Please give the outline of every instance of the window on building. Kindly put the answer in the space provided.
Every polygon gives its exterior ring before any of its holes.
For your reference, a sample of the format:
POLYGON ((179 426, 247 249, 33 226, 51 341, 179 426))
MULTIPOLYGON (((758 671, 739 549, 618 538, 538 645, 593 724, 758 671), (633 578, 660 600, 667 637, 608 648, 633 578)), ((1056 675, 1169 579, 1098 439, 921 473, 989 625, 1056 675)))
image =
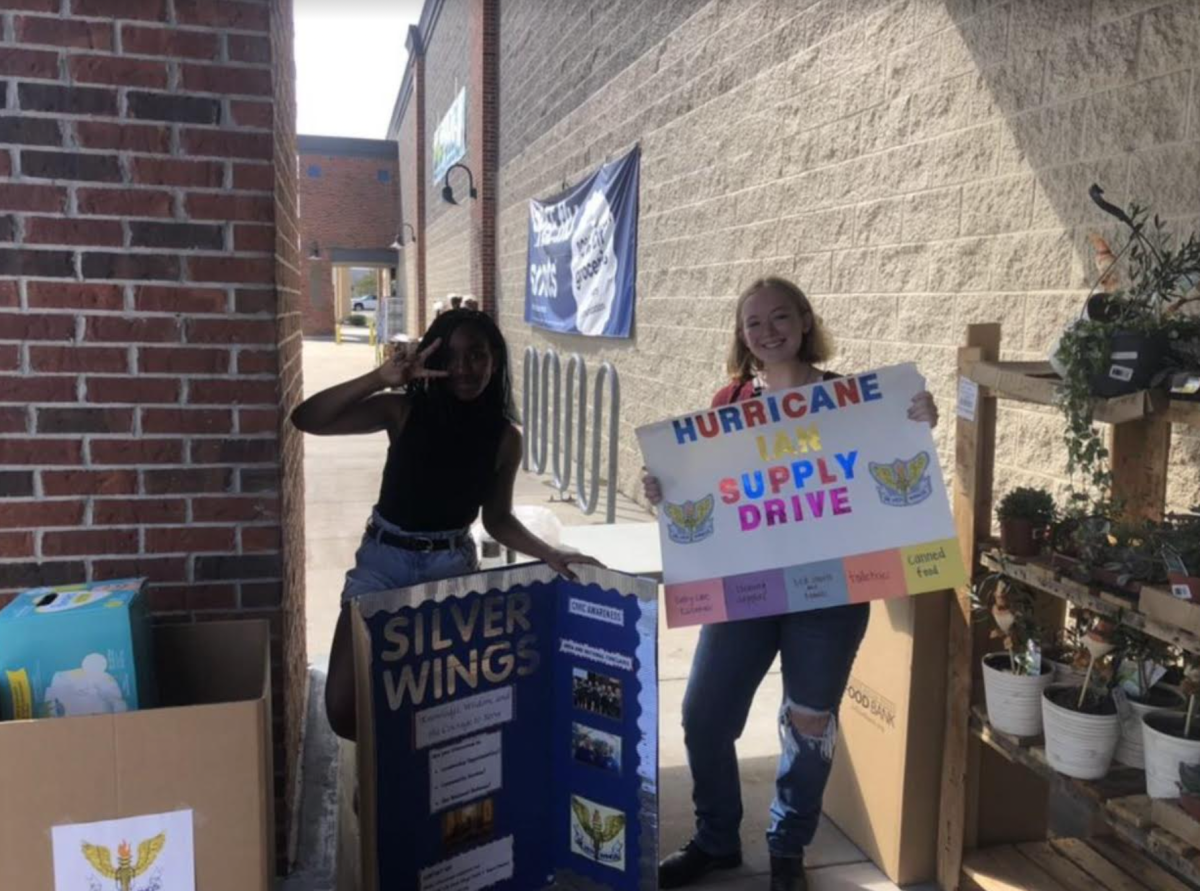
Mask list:
POLYGON ((390 171, 383 169, 377 170, 377 178, 380 183, 385 183, 390 181, 390 171))
POLYGON ((320 165, 310 165, 307 169, 307 174, 309 178, 320 178, 321 174, 321 169, 320 165))

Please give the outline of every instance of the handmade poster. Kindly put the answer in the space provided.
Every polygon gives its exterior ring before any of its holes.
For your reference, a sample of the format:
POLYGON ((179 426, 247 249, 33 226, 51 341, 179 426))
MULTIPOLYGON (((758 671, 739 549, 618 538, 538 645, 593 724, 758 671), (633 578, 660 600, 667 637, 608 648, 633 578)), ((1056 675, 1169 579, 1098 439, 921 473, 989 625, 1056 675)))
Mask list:
POLYGON ((639 151, 636 147, 627 155, 602 167, 586 179, 556 196, 530 200, 525 301, 525 322, 560 333, 623 338, 630 337, 635 295, 639 174, 639 151))
POLYGON ((193 843, 193 814, 189 809, 174 812, 88 823, 52 827, 52 846, 56 891, 195 891, 195 869, 193 843))
POLYGON ((447 111, 435 129, 433 137, 433 181, 439 182, 454 163, 459 161, 466 155, 466 96, 464 87, 459 90, 447 111))
POLYGON ((914 365, 908 364, 778 392, 732 405, 695 412, 636 430, 648 470, 660 480, 664 499, 659 511, 668 627, 711 623, 900 597, 953 587, 966 581, 930 426, 906 418, 913 397, 925 387, 914 365))
POLYGON ((367 888, 460 891, 483 889, 635 889, 655 887, 657 857, 657 701, 656 656, 657 592, 653 582, 586 566, 579 570, 580 582, 568 582, 540 564, 472 575, 363 597, 355 602, 356 675, 360 678, 360 777, 364 876, 367 888))

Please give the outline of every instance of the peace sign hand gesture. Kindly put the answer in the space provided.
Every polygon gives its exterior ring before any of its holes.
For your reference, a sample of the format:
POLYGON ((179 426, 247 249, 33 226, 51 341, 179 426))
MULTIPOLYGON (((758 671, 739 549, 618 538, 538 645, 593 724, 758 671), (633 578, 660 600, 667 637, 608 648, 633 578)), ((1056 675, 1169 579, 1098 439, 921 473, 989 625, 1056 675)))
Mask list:
POLYGON ((381 382, 388 388, 403 387, 417 379, 443 378, 448 375, 448 371, 426 368, 425 363, 441 344, 440 337, 423 350, 417 352, 417 345, 399 345, 392 358, 378 368, 378 374, 381 382))

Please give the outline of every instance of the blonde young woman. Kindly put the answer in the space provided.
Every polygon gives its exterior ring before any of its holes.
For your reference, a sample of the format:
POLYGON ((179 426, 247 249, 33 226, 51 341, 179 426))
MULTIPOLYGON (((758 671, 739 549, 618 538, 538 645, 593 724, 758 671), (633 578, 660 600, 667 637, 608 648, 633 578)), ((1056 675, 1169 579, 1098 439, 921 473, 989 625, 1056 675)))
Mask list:
MULTIPOLYGON (((837 735, 836 714, 869 618, 869 604, 852 605, 709 625, 702 629, 683 703, 685 742, 693 783, 696 829, 689 844, 660 863, 659 884, 664 890, 691 884, 712 870, 736 868, 742 862, 739 829, 743 814, 735 744, 743 731, 753 697, 776 655, 780 656, 785 699, 778 721, 782 749, 767 835, 771 864, 770 891, 804 891, 807 887, 803 857, 817 829, 837 735)), ((771 277, 754 281, 738 298, 727 369, 732 380, 713 395, 713 407, 753 398, 766 391, 782 390, 839 376, 816 366, 830 358, 830 344, 805 294, 789 280, 771 277)), ((911 421, 935 426, 939 415, 930 393, 916 395, 907 415, 911 421)), ((658 479, 643 475, 644 493, 656 506, 663 498, 658 479)))

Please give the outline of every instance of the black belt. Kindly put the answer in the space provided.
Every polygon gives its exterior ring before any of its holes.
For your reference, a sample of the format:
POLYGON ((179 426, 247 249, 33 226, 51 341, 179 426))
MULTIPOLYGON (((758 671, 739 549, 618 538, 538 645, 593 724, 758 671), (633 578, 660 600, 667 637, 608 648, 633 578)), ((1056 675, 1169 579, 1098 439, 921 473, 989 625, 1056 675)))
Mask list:
POLYGON ((433 538, 422 536, 399 535, 379 528, 372 522, 368 522, 367 533, 374 539, 384 544, 418 552, 430 552, 442 550, 455 550, 465 543, 468 536, 459 534, 446 538, 433 538))

